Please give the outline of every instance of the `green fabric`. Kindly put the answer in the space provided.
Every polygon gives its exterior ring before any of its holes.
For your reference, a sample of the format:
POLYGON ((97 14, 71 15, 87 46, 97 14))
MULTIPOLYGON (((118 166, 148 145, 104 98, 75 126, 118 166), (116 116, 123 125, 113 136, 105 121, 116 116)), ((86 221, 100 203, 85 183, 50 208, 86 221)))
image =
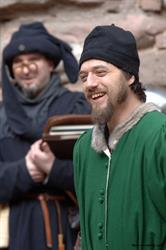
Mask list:
POLYGON ((106 189, 105 191, 108 163, 108 157, 103 153, 98 153, 94 151, 91 146, 91 141, 92 131, 83 134, 77 142, 74 151, 74 170, 75 186, 80 208, 82 247, 83 250, 102 250, 106 249, 113 250, 162 250, 166 249, 166 116, 158 111, 148 113, 131 129, 122 136, 116 148, 112 153, 108 190, 108 219, 105 224, 105 207, 106 189), (107 242, 105 240, 105 234, 106 232, 107 242), (105 232, 106 225, 107 231, 105 232))

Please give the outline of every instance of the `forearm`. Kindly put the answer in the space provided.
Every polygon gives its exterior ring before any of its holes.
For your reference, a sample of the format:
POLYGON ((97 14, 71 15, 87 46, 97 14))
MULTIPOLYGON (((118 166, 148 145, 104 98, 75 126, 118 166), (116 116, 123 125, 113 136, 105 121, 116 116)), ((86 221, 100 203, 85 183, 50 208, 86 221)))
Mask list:
POLYGON ((54 162, 54 164, 50 173, 48 177, 47 184, 48 185, 54 188, 57 188, 63 190, 69 190, 74 191, 74 187, 73 172, 73 164, 71 160, 62 160, 56 159, 54 162))
POLYGON ((29 174, 26 167, 25 161, 26 160, 22 159, 21 160, 14 162, 0 162, 0 202, 8 202, 12 200, 16 199, 20 196, 21 196, 25 193, 29 192, 29 191, 35 184, 29 174))

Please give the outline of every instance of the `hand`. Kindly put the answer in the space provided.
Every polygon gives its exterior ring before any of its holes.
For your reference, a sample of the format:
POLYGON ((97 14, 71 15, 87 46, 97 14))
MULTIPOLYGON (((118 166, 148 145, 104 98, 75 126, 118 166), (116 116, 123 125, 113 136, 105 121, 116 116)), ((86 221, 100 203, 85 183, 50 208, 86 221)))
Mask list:
POLYGON ((39 169, 37 167, 33 161, 31 157, 31 151, 29 151, 26 156, 25 158, 27 169, 34 182, 38 183, 39 182, 43 182, 45 178, 45 173, 39 169))
POLYGON ((49 174, 52 168, 55 158, 54 154, 52 152, 47 143, 42 141, 43 140, 39 140, 32 144, 32 145, 30 150, 33 163, 36 165, 39 170, 43 172, 47 175, 49 174))

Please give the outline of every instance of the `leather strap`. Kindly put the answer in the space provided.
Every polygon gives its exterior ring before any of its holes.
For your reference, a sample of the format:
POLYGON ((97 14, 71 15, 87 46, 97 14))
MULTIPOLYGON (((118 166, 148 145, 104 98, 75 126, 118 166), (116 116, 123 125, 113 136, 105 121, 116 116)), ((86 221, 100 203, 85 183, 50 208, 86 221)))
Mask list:
POLYGON ((58 224, 58 250, 65 250, 65 246, 63 242, 63 237, 62 226, 61 219, 62 221, 61 216, 61 210, 59 202, 56 200, 55 199, 55 204, 57 213, 57 217, 58 221, 57 220, 58 224))
POLYGON ((50 248, 52 248, 53 244, 51 229, 50 218, 47 202, 44 196, 44 194, 43 196, 42 194, 38 196, 38 198, 40 202, 42 210, 44 221, 45 230, 46 236, 47 247, 50 248))
POLYGON ((60 208, 59 201, 63 200, 66 198, 63 196, 58 196, 46 194, 40 194, 39 196, 38 194, 38 199, 40 202, 41 207, 43 215, 45 229, 46 239, 46 243, 48 248, 52 248, 53 247, 53 243, 51 227, 50 217, 49 210, 47 202, 49 200, 54 200, 56 205, 55 207, 57 212, 58 228, 58 250, 65 250, 65 247, 63 243, 62 223, 61 220, 61 212, 60 208))

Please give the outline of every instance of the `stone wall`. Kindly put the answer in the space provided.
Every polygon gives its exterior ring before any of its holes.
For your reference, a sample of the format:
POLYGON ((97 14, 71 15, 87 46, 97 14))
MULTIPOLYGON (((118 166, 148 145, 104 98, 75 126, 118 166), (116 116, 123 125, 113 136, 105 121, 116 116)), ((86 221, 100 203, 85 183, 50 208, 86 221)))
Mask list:
POLYGON ((139 54, 141 59, 140 78, 144 85, 153 87, 157 86, 162 88, 166 88, 166 0, 34 0, 0 0, 0 54, 3 48, 10 38, 12 32, 16 30, 20 24, 26 23, 37 20, 42 21, 49 31, 59 37, 69 42, 73 48, 75 54, 79 59, 83 41, 88 32, 95 26, 114 23, 132 31, 136 37, 139 50, 139 54))

